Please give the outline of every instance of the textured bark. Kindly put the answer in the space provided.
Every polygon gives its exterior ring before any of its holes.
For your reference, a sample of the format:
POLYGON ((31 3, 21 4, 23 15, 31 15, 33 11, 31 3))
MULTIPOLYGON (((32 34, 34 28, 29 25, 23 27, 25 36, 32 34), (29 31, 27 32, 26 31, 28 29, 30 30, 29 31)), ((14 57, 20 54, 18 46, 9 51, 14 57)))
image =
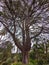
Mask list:
POLYGON ((24 64, 28 64, 29 60, 28 61, 29 57, 29 56, 28 52, 23 52, 22 55, 23 55, 22 58, 22 63, 24 64))

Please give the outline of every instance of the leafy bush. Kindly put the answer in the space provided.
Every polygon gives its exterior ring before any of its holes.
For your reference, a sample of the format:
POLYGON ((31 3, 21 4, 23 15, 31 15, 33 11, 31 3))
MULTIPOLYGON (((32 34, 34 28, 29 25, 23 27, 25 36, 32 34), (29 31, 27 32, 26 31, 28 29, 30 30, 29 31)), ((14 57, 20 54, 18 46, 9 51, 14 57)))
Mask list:
POLYGON ((22 65, 22 63, 20 62, 16 62, 18 63, 14 63, 11 65, 22 65))
POLYGON ((12 61, 11 63, 11 58, 8 58, 6 61, 2 62, 2 65, 11 65, 12 61))
POLYGON ((3 65, 10 65, 10 64, 5 62, 3 63, 1 64, 3 65))
MULTIPOLYGON (((21 63, 22 62, 15 63, 11 65, 25 65, 21 63)), ((26 65, 34 65, 34 64, 29 62, 29 64, 26 64, 26 65)), ((35 65, 36 65, 36 64, 35 65)))
POLYGON ((38 65, 43 65, 43 60, 39 60, 38 63, 38 65))
POLYGON ((17 56, 17 61, 20 62, 22 61, 22 54, 20 52, 17 56))
POLYGON ((30 61, 30 62, 34 64, 34 62, 31 58, 30 61))
POLYGON ((31 64, 32 62, 32 65, 37 65, 37 61, 30 58, 29 60, 31 64))
POLYGON ((30 58, 33 60, 35 60, 35 53, 36 52, 32 51, 30 53, 30 58))

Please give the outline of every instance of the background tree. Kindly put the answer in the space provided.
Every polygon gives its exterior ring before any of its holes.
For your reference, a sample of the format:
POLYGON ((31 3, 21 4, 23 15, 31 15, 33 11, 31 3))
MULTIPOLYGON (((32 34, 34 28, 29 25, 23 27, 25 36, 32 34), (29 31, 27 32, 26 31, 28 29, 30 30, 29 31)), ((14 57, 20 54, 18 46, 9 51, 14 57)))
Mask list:
POLYGON ((12 62, 11 54, 11 50, 13 46, 12 46, 11 42, 7 41, 7 42, 0 44, 0 64, 2 65, 3 63, 7 63, 8 64, 12 62))
POLYGON ((6 29, 10 34, 11 35, 16 46, 21 50, 23 57, 22 62, 26 64, 28 63, 28 54, 31 48, 31 39, 37 37, 39 34, 40 36, 41 31, 42 33, 43 27, 44 26, 39 26, 38 24, 38 26, 34 28, 34 23, 35 25, 38 21, 40 23, 46 20, 48 16, 45 18, 45 16, 44 18, 42 14, 46 13, 48 11, 49 1, 47 0, 39 0, 41 1, 37 0, 3 0, 2 3, 4 5, 1 5, 2 9, 3 10, 1 14, 2 14, 0 17, 0 21, 6 29), (34 32, 31 32, 32 29, 32 28, 37 30, 34 30, 34 32), (34 35, 32 36, 31 37, 31 33, 34 35))

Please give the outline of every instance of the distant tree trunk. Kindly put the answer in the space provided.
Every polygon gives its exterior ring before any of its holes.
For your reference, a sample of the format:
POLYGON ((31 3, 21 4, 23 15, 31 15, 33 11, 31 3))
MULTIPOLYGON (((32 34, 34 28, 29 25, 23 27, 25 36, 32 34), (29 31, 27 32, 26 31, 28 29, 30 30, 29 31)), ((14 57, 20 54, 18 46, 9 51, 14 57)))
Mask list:
POLYGON ((27 52, 23 52, 22 55, 22 63, 24 64, 28 64, 29 60, 28 61, 29 57, 29 53, 26 51, 27 52))

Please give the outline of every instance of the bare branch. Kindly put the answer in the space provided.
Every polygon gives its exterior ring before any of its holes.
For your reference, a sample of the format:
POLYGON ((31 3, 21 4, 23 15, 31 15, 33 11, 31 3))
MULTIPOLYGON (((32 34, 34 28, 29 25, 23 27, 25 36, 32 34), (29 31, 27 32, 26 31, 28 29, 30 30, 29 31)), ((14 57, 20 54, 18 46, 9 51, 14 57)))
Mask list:
POLYGON ((6 29, 12 36, 13 34, 3 22, 4 21, 0 21, 6 29))
POLYGON ((33 11, 32 9, 29 15, 31 17, 33 13, 34 13, 41 9, 41 12, 37 15, 41 15, 40 14, 44 9, 49 7, 49 3, 45 2, 46 3, 42 2, 45 4, 40 5, 40 3, 37 5, 33 7, 33 11), (34 10, 34 9, 38 9, 35 11, 34 10), (47 4, 46 6, 44 5, 47 4), (38 7, 39 8, 37 8, 37 7, 38 7))
POLYGON ((43 26, 42 25, 41 31, 37 34, 35 36, 31 37, 31 39, 35 38, 41 34, 43 30, 43 26))
POLYGON ((25 6, 28 6, 26 2, 24 1, 26 0, 22 0, 25 6))
POLYGON ((11 6, 10 6, 11 5, 11 1, 9 1, 10 3, 10 5, 8 3, 7 0, 4 1, 6 2, 4 2, 8 9, 11 15, 14 16, 12 15, 16 13, 14 12, 13 7, 11 10, 11 6))
POLYGON ((32 5, 36 4, 35 3, 35 0, 32 0, 31 5, 29 7, 28 12, 30 12, 32 7, 32 5))

